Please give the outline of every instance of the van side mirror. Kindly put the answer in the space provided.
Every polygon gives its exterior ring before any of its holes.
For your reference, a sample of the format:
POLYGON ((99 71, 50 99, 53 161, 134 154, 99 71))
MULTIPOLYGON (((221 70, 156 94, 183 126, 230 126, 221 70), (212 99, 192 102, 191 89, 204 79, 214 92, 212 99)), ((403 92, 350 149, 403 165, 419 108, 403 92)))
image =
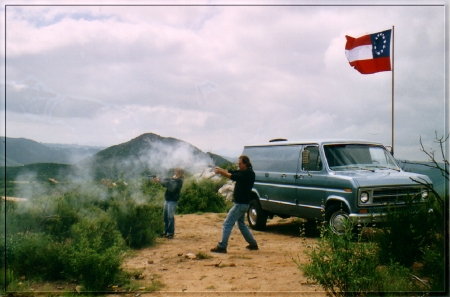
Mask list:
POLYGON ((305 165, 309 163, 310 161, 310 152, 307 150, 303 150, 302 153, 302 164, 305 165))

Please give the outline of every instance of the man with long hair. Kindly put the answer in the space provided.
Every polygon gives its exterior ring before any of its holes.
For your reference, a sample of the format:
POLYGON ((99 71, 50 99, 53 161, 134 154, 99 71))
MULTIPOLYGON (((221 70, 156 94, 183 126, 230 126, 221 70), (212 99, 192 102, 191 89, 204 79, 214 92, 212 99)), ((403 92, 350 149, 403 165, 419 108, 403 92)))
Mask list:
POLYGON ((255 179, 255 174, 252 168, 252 165, 248 156, 241 155, 238 160, 238 164, 239 170, 228 171, 215 166, 215 173, 220 174, 236 182, 234 192, 234 204, 228 213, 223 225, 222 239, 215 248, 211 249, 211 252, 222 253, 227 253, 228 241, 232 230, 236 222, 237 222, 240 231, 244 238, 249 244, 246 248, 250 250, 258 250, 258 246, 257 243, 249 229, 245 223, 245 215, 248 209, 252 190, 255 179))

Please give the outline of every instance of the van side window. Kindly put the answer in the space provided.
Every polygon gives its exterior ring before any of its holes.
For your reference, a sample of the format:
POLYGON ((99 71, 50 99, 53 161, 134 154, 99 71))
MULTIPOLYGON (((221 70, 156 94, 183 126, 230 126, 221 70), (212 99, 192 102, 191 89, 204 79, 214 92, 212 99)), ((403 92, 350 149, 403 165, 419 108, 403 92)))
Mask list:
POLYGON ((308 164, 304 164, 302 170, 305 171, 321 171, 323 167, 319 152, 319 150, 318 146, 306 146, 304 150, 306 150, 310 152, 310 159, 308 164))
POLYGON ((274 171, 281 172, 297 172, 297 166, 299 158, 300 150, 300 146, 273 146, 272 149, 272 157, 274 158, 275 162, 272 167, 274 171))
POLYGON ((271 146, 251 147, 247 148, 247 154, 251 156, 251 160, 253 167, 254 171, 263 171, 267 172, 271 171, 288 172, 296 172, 300 151, 300 145, 292 145, 288 146, 284 145, 285 146, 271 146))

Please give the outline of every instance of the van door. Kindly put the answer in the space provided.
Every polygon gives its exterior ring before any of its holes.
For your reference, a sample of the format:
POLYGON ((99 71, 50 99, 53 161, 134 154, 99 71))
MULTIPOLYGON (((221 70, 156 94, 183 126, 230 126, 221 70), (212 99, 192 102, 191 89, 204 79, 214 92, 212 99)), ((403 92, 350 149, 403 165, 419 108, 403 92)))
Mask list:
POLYGON ((300 145, 282 145, 278 146, 270 146, 270 156, 271 162, 264 174, 265 176, 265 180, 268 186, 265 189, 264 197, 266 201, 262 201, 272 212, 282 214, 293 215, 297 213, 297 207, 295 202, 296 196, 296 175, 301 147, 300 145))
POLYGON ((307 151, 309 156, 309 162, 305 165, 301 155, 299 164, 296 179, 297 191, 296 195, 297 213, 299 217, 310 219, 322 219, 321 206, 324 202, 326 185, 326 172, 324 168, 319 148, 317 144, 305 145, 302 151, 307 151))

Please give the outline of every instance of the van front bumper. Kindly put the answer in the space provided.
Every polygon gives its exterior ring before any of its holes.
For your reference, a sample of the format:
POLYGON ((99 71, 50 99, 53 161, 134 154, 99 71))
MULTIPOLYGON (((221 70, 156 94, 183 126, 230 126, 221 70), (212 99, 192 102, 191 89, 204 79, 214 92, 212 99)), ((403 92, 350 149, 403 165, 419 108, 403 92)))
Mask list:
POLYGON ((387 213, 373 213, 357 214, 353 213, 349 215, 350 220, 354 222, 359 223, 367 224, 372 223, 385 222, 387 219, 387 213))

